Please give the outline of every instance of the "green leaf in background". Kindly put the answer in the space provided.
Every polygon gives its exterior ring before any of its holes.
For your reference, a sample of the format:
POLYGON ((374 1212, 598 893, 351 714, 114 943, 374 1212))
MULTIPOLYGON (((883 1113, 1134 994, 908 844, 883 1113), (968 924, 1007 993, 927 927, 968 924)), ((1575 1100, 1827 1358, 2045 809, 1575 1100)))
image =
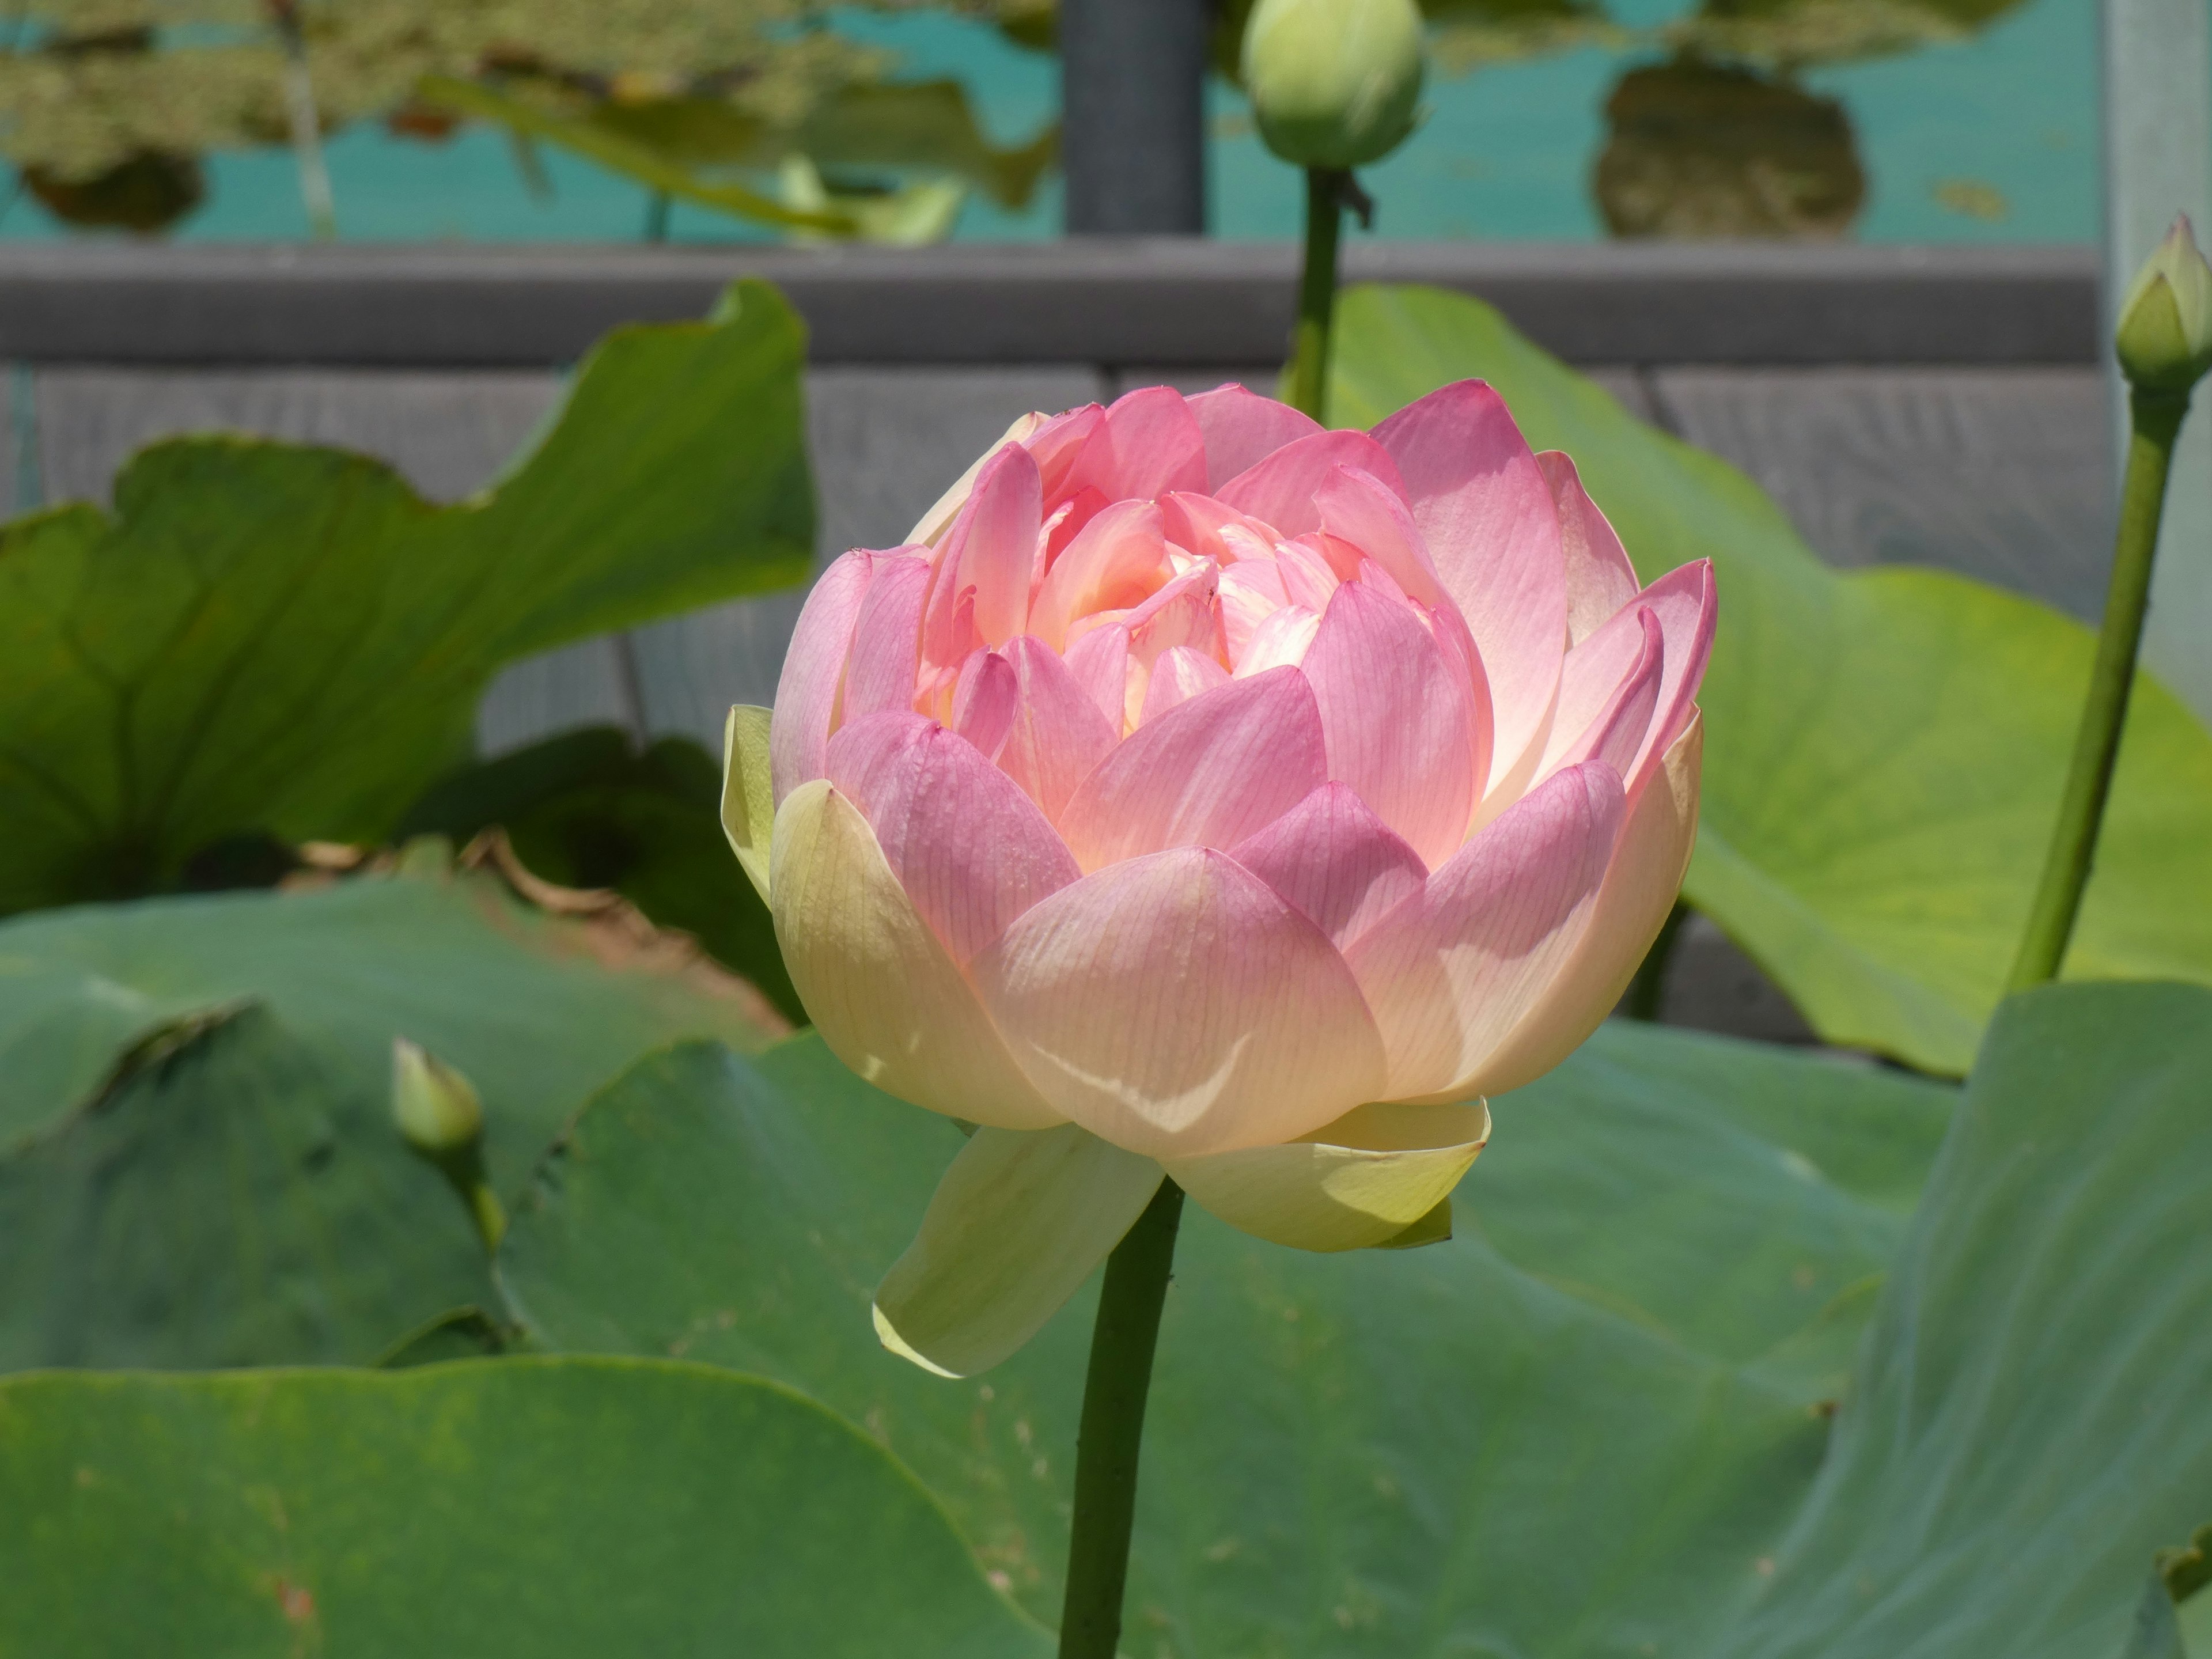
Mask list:
MULTIPOLYGON (((1887 1264, 1954 1091, 1874 1068, 1642 1027, 1610 1025, 1553 1077, 1496 1103, 1497 1136, 1455 1199, 1457 1238, 1423 1251, 1316 1257, 1260 1243, 1194 1212, 1187 1218, 1147 1431, 1129 1648, 1145 1655, 1576 1653, 1692 1652, 1778 1540, 1820 1462, 1835 1382, 1805 1366, 1771 1376, 1773 1351, 1838 1320, 1855 1333, 1871 1301, 1854 1289, 1887 1264)), ((875 1279, 903 1248, 960 1136, 951 1124, 868 1090, 808 1035, 747 1061, 697 1046, 649 1058, 586 1109, 513 1214, 499 1275, 532 1337, 552 1347, 689 1356, 781 1377, 866 1425, 920 1474, 1033 1613, 1055 1619, 1090 1301, 1087 1290, 1012 1362, 963 1383, 933 1378, 879 1348, 866 1311, 875 1279)))
POLYGON ((227 437, 179 439, 144 450, 117 477, 114 514, 78 504, 15 522, 0 540, 0 913, 172 886, 193 852, 240 832, 265 831, 289 840, 376 841, 433 780, 466 752, 475 702, 495 670, 514 658, 670 611, 802 580, 811 562, 814 517, 800 418, 803 330, 773 289, 741 283, 708 323, 617 329, 580 368, 557 424, 495 488, 454 507, 428 506, 384 465, 347 454, 227 437))
POLYGON ((1873 1327, 1823 1476, 1775 1559, 1772 1580, 1717 1652, 1723 1659, 2052 1659, 2115 1651, 2155 1547, 2187 1536, 2212 1495, 2212 1250, 2206 1249, 2206 1175, 2212 1163, 2212 994, 2191 986, 2101 985, 2044 988, 2008 1000, 1999 1011, 1873 1327))
POLYGON ((388 1085, 350 1065, 331 1039, 306 1040, 256 1004, 166 1028, 137 1048, 101 1092, 0 1158, 0 1370, 57 1366, 213 1367, 282 1361, 362 1362, 439 1308, 494 1298, 480 1243, 438 1172, 412 1154, 391 1126, 388 1085))
POLYGON ((720 824, 720 768, 704 749, 688 738, 663 737, 636 754, 624 732, 603 726, 576 729, 449 775, 410 810, 395 834, 399 839, 434 832, 461 846, 493 824, 506 829, 514 852, 535 875, 562 886, 617 890, 657 924, 690 933, 716 959, 750 980, 794 1024, 807 1018, 786 972, 768 910, 735 860, 720 824))
POLYGON ((489 872, 349 879, 319 890, 235 893, 82 907, 0 922, 0 1151, 54 1121, 99 1086, 118 1049, 179 1016, 246 1000, 263 1002, 286 1028, 317 1042, 328 1038, 351 1072, 388 1089, 392 1037, 405 1035, 470 1077, 483 1098, 489 1170, 502 1191, 520 1184, 539 1152, 589 1095, 646 1050, 685 1037, 709 1036, 748 1049, 763 1045, 778 1023, 749 988, 678 951, 646 954, 581 922, 548 915, 521 902, 489 872))
MULTIPOLYGON (((1468 376, 1488 379, 1506 398, 1533 445, 1568 450, 1646 578, 1701 556, 1714 559, 1723 611, 1702 702, 1707 732, 1699 844, 1685 891, 1773 976, 1826 1041, 1891 1054, 1928 1071, 1964 1072, 2016 950, 2053 820, 2094 641, 2086 629, 2033 602, 1948 574, 1902 568, 1840 573, 1821 564, 1767 496, 1731 466, 1636 421, 1606 392, 1536 349, 1478 301, 1418 288, 1357 288, 1343 297, 1330 397, 1336 420, 1365 426, 1440 385, 1468 376)), ((2072 976, 2212 979, 2212 906, 2180 899, 2212 891, 2212 737, 2154 681, 2138 681, 2098 860, 2067 967, 2072 976)))
POLYGON ((69 909, 0 924, 0 1370, 64 1364, 167 1367, 369 1361, 457 1304, 497 1305, 477 1237, 442 1176, 409 1150, 391 1120, 391 1042, 404 1034, 469 1075, 486 1107, 486 1155, 495 1184, 518 1184, 534 1155, 591 1091, 650 1048, 691 1036, 758 1047, 779 1023, 756 995, 681 947, 640 951, 634 938, 536 911, 488 872, 355 878, 319 891, 241 894, 69 909))
POLYGON ((900 1467, 857 1430, 774 1384, 696 1366, 607 1359, 522 1359, 392 1372, 264 1372, 192 1377, 51 1374, 0 1382, 0 1556, 9 1563, 9 1593, 0 1598, 0 1653, 27 1656, 219 1655, 228 1659, 394 1659, 394 1656, 806 1656, 806 1659, 1043 1659, 1049 1640, 988 1588, 944 1513, 900 1467))

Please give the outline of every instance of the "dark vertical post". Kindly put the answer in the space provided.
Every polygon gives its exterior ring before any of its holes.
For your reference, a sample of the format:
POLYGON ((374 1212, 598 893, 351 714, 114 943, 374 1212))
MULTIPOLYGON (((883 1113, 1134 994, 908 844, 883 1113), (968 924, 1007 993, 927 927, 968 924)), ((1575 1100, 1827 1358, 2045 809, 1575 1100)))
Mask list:
POLYGON ((1201 234, 1205 228, 1203 94, 1212 8, 1210 0, 1060 0, 1058 33, 1062 66, 1066 230, 1071 234, 1201 234))

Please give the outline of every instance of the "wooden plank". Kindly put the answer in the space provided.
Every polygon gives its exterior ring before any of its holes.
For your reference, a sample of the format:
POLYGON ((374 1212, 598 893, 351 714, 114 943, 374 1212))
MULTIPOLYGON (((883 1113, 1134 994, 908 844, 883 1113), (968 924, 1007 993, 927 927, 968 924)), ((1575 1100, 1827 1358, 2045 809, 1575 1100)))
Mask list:
MULTIPOLYGON (((776 283, 807 321, 816 363, 1250 363, 1277 356, 1291 325, 1298 252, 1290 243, 1118 237, 916 248, 631 247, 134 246, 89 241, 0 247, 0 354, 47 362, 547 366, 569 362, 617 322, 700 317, 727 281, 750 275, 776 283)), ((2087 247, 1401 242, 1361 239, 1345 250, 1346 280, 1432 284, 1483 296, 1546 349, 1575 362, 2095 362, 2099 351, 2096 252, 2087 247)))
MULTIPOLYGON (((109 501, 112 475, 131 453, 157 439, 183 433, 225 430, 349 448, 386 459, 432 500, 458 500, 493 477, 538 426, 559 392, 559 376, 546 371, 228 370, 76 368, 40 371, 36 385, 37 449, 48 499, 109 501)), ((615 641, 589 641, 514 665, 488 690, 478 714, 478 745, 495 754, 571 726, 606 720, 637 729, 640 714, 615 641)))
POLYGON ((1842 567, 1903 562, 1938 566, 2028 594, 2092 623, 2100 613, 2112 541, 2112 483, 2102 384, 2095 369, 1837 368, 1810 370, 1659 370, 1653 379, 1662 414, 1679 434, 1739 465, 1778 500, 1814 548, 1842 567))
MULTIPOLYGON (((899 545, 916 520, 1018 416, 1033 410, 1055 410, 1099 398, 1107 390, 1098 373, 1085 366, 1046 365, 1017 369, 827 368, 808 374, 808 427, 820 511, 819 565, 851 548, 899 545)), ((719 754, 726 712, 732 702, 769 703, 803 594, 792 593, 720 606, 635 630, 637 671, 645 718, 652 731, 690 734, 719 754)))

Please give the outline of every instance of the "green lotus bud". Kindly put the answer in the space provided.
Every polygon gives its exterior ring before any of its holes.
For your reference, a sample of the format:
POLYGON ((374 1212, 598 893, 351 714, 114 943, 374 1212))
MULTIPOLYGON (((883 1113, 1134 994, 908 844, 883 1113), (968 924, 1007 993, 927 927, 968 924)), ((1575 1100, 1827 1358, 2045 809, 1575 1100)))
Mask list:
POLYGON ((2179 215, 2166 238, 2138 273, 2122 307, 2114 346, 2124 376, 2136 389, 2186 393, 2212 367, 2212 271, 2195 244, 2189 219, 2179 215))
POLYGON ((1259 0, 1249 15, 1243 41, 1241 72, 1261 136, 1272 151, 1285 161, 1305 167, 1345 170, 1376 161, 1395 149, 1413 129, 1423 75, 1423 19, 1415 0, 1259 0))
POLYGON ((398 1129, 414 1148, 434 1159, 447 1159, 473 1146, 483 1133, 483 1110, 477 1092, 467 1078, 404 1037, 395 1037, 393 1046, 392 1110, 398 1129))

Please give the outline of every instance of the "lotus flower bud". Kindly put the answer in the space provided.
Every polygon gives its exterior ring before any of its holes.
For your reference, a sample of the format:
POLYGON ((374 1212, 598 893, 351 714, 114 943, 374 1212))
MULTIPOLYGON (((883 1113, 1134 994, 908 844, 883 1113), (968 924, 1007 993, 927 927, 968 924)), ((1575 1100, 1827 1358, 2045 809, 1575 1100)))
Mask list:
POLYGON ((732 711, 721 813, 734 850, 768 902, 792 980, 827 1046, 881 1091, 978 1127, 955 1158, 911 1249, 878 1291, 876 1322, 886 1345, 937 1370, 965 1375, 1004 1358, 1081 1284, 1170 1178, 1220 1219, 1273 1243, 1332 1251, 1441 1237, 1447 1196, 1489 1136, 1484 1096, 1525 1083, 1564 1059, 1607 1014, 1669 913, 1695 838, 1701 734, 1697 700, 1717 615, 1711 568, 1700 561, 1644 584, 1565 455, 1533 453, 1497 393, 1471 380, 1443 387, 1367 431, 1326 431, 1297 410, 1232 385, 1190 398, 1161 386, 1054 416, 1027 416, 893 550, 849 551, 818 580, 795 628, 774 708, 732 711))
POLYGON ((2195 243, 2189 219, 2183 214, 2137 275, 2122 307, 2114 346, 2124 376, 2132 386, 2143 391, 2187 393, 2212 366, 2212 272, 2195 243))
POLYGON ((1397 147, 1413 129, 1423 75, 1423 19, 1414 0, 1260 0, 1249 15, 1243 40, 1241 72, 1262 138, 1278 156, 1297 166, 1343 171, 1375 162, 1397 147))
POLYGON ((395 1037, 393 1046, 392 1107, 394 1119, 404 1137, 419 1152, 434 1160, 448 1159, 473 1147, 483 1133, 483 1116, 478 1093, 467 1078, 404 1037, 395 1037))

